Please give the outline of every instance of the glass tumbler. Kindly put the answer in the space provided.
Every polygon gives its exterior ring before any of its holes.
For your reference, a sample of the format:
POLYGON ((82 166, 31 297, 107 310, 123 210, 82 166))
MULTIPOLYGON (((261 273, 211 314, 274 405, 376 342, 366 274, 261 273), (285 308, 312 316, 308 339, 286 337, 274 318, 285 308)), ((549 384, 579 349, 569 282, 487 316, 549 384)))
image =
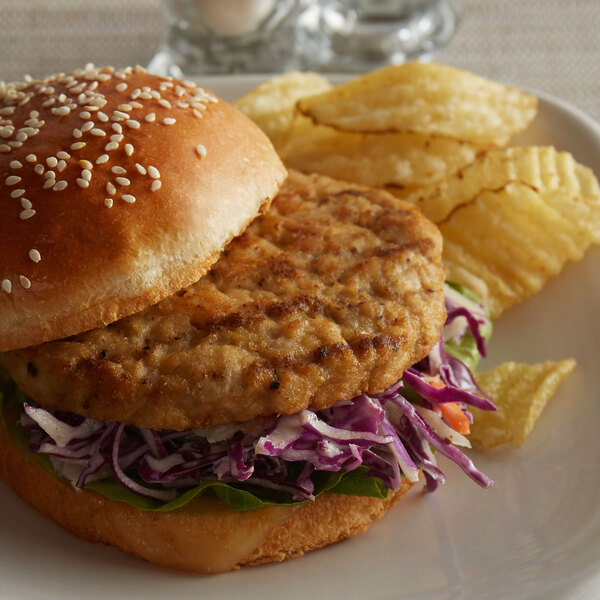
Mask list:
POLYGON ((364 72, 389 64, 398 64, 419 58, 425 60, 433 58, 437 53, 451 38, 457 26, 459 15, 458 7, 450 0, 321 0, 320 5, 318 29, 323 40, 320 59, 322 70, 345 72, 364 72))
POLYGON ((169 29, 168 39, 149 64, 149 70, 159 74, 179 77, 186 75, 249 72, 277 72, 303 67, 298 58, 302 55, 297 46, 303 44, 296 27, 298 18, 310 0, 165 0, 169 29))

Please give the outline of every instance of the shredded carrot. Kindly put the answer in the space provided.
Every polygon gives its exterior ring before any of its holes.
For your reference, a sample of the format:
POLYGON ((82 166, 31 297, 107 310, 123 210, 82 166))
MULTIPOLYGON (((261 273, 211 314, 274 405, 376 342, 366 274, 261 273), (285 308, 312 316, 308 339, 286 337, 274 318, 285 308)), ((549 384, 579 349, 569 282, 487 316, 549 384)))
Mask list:
POLYGON ((457 404, 452 402, 439 405, 443 419, 456 431, 461 434, 466 434, 470 433, 470 426, 468 418, 457 404))
POLYGON ((444 388, 446 386, 445 385, 439 376, 432 376, 428 378, 427 377, 426 381, 429 385, 435 388, 440 389, 444 388))

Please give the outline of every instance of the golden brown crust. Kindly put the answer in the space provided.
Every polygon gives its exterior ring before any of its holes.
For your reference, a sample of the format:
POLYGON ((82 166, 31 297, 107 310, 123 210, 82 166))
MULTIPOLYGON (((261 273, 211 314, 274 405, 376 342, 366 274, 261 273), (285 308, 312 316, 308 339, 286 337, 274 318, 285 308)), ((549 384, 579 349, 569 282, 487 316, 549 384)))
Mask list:
POLYGON ((286 173, 266 136, 242 114, 204 90, 176 81, 167 81, 139 70, 128 72, 89 69, 39 82, 11 85, 0 101, 0 351, 32 345, 99 327, 152 304, 200 278, 230 239, 239 234, 273 197, 286 173))
POLYGON ((70 411, 101 420, 126 422, 155 429, 184 429, 249 420, 259 415, 293 414, 305 408, 321 409, 364 392, 377 393, 399 380, 404 370, 425 356, 437 340, 445 317, 440 233, 417 209, 382 191, 359 187, 320 176, 291 175, 269 210, 229 245, 219 260, 199 282, 144 311, 108 326, 69 339, 0 355, 0 365, 5 366, 20 388, 42 406, 70 411))
POLYGON ((316 501, 296 507, 270 507, 253 511, 235 512, 217 500, 203 499, 176 511, 166 513, 148 512, 106 498, 94 492, 77 490, 53 476, 14 445, 8 438, 4 425, 0 423, 0 476, 22 499, 72 533, 86 540, 112 545, 131 555, 148 560, 160 566, 204 573, 224 572, 241 566, 283 560, 301 555, 310 550, 336 542, 366 529, 404 495, 411 485, 405 479, 401 490, 385 499, 327 494, 318 497, 316 501))

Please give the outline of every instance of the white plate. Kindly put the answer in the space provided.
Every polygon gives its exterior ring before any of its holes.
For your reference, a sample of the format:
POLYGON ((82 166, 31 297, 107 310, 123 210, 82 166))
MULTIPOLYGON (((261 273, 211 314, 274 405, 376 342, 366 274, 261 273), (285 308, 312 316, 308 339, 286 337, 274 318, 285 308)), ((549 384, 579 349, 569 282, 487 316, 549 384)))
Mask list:
MULTIPOLYGON (((574 356, 579 367, 564 383, 522 448, 471 453, 479 467, 497 482, 491 490, 482 490, 447 461, 443 465, 449 483, 431 496, 415 490, 367 533, 286 563, 250 568, 221 576, 199 577, 161 570, 109 548, 89 544, 72 537, 22 503, 5 486, 0 486, 0 599, 55 600, 120 598, 151 600, 208 598, 250 600, 326 598, 331 599, 489 600, 564 599, 598 600, 600 594, 600 371, 597 360, 600 356, 600 248, 593 249, 581 263, 571 264, 535 298, 510 311, 497 322, 485 368, 508 359, 531 362, 574 356)), ((521 142, 550 143, 573 154, 600 174, 600 127, 576 109, 541 93, 539 116, 521 142)), ((231 99, 254 87, 261 78, 247 76, 204 79, 202 84, 231 99)))

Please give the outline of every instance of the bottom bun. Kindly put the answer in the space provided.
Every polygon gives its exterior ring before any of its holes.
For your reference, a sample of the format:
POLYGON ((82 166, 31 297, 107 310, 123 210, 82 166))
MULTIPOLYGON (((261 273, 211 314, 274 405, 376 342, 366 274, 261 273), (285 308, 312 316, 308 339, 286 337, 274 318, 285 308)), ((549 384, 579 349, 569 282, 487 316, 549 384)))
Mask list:
POLYGON ((277 506, 242 512, 234 511, 217 499, 201 498, 177 510, 165 513, 146 511, 104 497, 93 491, 79 490, 53 476, 9 439, 4 424, 0 420, 0 478, 24 500, 68 531, 86 540, 113 545, 128 554, 145 559, 160 566, 207 574, 223 572, 243 566, 283 560, 301 555, 310 550, 336 542, 366 529, 403 496, 411 485, 405 478, 401 489, 384 499, 325 493, 315 501, 292 507, 277 506))

